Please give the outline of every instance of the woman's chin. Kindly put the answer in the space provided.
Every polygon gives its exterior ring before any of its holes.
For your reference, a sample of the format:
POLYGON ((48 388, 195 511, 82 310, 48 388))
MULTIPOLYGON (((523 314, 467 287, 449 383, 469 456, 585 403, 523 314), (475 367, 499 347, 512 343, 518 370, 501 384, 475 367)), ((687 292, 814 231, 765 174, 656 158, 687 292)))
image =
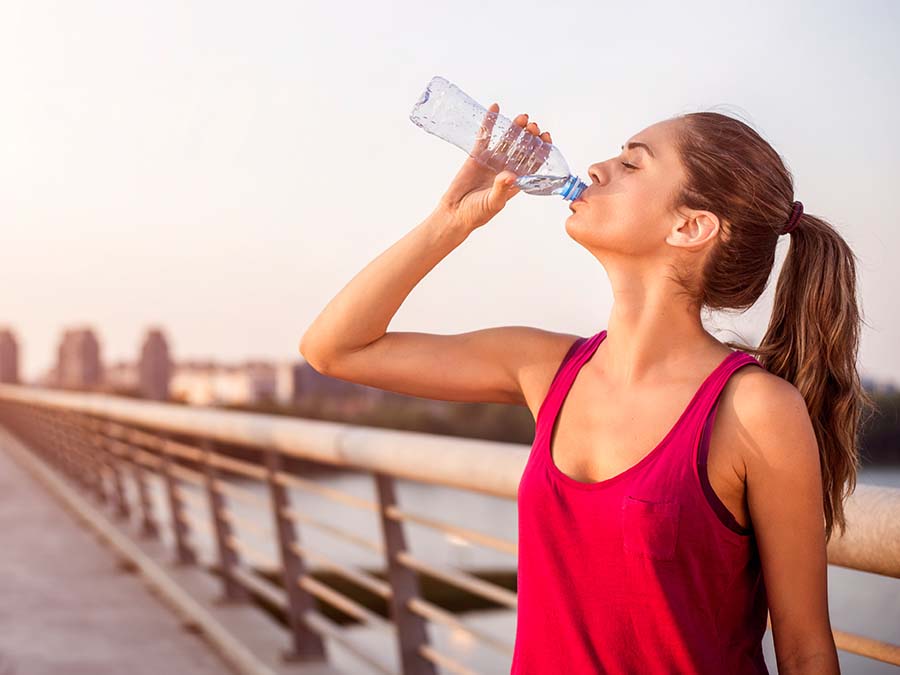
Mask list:
POLYGON ((577 214, 572 213, 565 221, 565 230, 573 239, 577 239, 577 235, 582 229, 582 227, 576 218, 573 217, 577 214))

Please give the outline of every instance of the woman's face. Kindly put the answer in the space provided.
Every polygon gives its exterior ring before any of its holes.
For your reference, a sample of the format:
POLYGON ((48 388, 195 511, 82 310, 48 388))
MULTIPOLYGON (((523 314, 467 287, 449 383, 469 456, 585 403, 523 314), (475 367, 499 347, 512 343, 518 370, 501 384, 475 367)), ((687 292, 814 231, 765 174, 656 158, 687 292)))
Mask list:
POLYGON ((672 205, 684 178, 684 171, 677 154, 675 136, 680 120, 666 120, 646 128, 627 140, 618 156, 589 166, 590 183, 578 200, 569 205, 573 212, 566 221, 566 232, 601 260, 610 253, 638 256, 670 255, 674 251, 669 244, 678 246, 685 243, 680 228, 694 226, 689 222, 695 215, 708 213, 683 210, 677 214, 672 205))

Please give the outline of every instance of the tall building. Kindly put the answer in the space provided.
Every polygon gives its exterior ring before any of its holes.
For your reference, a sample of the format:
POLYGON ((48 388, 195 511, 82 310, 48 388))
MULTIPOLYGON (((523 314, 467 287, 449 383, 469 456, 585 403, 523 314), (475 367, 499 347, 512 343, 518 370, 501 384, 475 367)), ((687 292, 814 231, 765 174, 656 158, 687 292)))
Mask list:
POLYGON ((79 389, 93 389, 99 387, 102 383, 102 368, 99 343, 92 329, 88 328, 66 329, 58 350, 58 361, 56 369, 57 385, 62 388, 79 389))
POLYGON ((18 351, 17 340, 11 330, 4 329, 0 331, 0 383, 19 384, 18 363, 18 351))
POLYGON ((173 365, 169 352, 167 340, 160 329, 150 329, 147 333, 142 347, 138 365, 140 394, 145 398, 164 401, 169 399, 169 388, 173 370, 173 365))

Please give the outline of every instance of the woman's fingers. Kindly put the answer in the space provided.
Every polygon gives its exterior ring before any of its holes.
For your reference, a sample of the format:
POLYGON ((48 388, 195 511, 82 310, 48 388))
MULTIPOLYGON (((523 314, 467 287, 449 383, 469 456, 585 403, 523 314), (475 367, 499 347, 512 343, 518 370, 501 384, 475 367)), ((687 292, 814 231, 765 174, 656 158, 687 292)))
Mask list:
POLYGON ((547 142, 552 142, 551 137, 549 132, 541 132, 539 126, 536 122, 529 122, 527 114, 524 113, 519 115, 514 119, 514 123, 522 127, 529 132, 547 142))

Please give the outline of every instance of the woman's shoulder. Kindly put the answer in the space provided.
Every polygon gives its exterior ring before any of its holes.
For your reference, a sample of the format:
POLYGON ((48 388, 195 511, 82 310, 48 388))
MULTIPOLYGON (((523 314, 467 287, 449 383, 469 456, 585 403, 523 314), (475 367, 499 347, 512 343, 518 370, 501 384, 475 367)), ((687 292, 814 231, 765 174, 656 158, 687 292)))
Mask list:
POLYGON ((760 452, 779 452, 778 438, 785 438, 800 433, 811 426, 809 415, 803 396, 793 384, 761 367, 742 367, 732 373, 721 392, 716 417, 716 426, 735 453, 744 469, 752 463, 760 460, 760 452))
POLYGON ((728 385, 733 393, 733 402, 736 409, 744 418, 757 417, 764 417, 774 409, 801 402, 805 404, 801 393, 792 383, 779 376, 772 373, 764 367, 738 368, 729 379, 728 385))

